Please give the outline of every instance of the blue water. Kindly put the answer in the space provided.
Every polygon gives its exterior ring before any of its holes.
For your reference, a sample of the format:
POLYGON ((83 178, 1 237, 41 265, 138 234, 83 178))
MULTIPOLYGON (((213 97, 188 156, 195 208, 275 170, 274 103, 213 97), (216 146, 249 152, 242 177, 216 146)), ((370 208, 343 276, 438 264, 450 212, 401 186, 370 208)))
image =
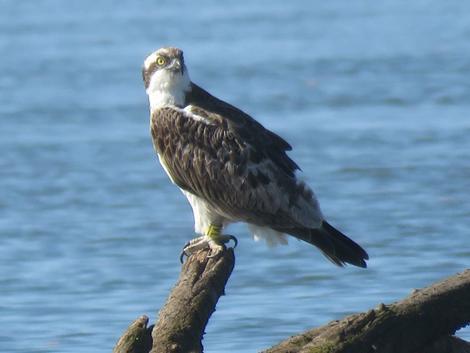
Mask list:
MULTIPOLYGON (((148 105, 139 71, 146 55, 162 45, 182 47, 192 79, 219 97, 239 106, 294 145, 293 157, 303 169, 303 178, 313 187, 329 220, 365 247, 371 256, 368 270, 334 267, 312 248, 294 240, 286 247, 272 249, 251 240, 244 225, 233 226, 230 231, 239 237, 236 267, 207 329, 204 344, 207 352, 254 352, 266 348, 291 335, 340 317, 403 298, 413 290, 470 267, 470 255, 470 36, 470 2, 385 0, 378 2, 249 1, 104 1, 2 0, 0 4, 0 352, 109 352, 122 332, 132 320, 145 313, 153 319, 179 274, 178 254, 183 244, 192 237, 192 213, 184 197, 169 181, 155 158, 148 131, 148 105)), ((470 340, 470 329, 463 329, 458 335, 470 340)))

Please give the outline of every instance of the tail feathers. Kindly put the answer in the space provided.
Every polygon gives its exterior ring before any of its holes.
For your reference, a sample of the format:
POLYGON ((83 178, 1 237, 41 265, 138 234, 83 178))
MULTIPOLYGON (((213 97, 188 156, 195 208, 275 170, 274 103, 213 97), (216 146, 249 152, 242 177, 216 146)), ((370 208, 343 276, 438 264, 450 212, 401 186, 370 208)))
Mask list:
POLYGON ((297 231, 293 235, 319 248, 328 259, 339 266, 343 266, 348 263, 359 267, 366 268, 367 266, 366 261, 369 257, 366 251, 359 245, 325 221, 323 221, 322 226, 318 229, 304 229, 297 231))

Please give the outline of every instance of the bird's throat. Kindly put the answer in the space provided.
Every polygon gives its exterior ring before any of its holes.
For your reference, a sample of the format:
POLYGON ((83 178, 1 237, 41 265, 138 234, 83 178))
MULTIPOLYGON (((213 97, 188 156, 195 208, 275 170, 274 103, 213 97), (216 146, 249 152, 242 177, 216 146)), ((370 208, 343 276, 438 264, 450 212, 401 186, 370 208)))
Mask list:
POLYGON ((190 80, 186 69, 183 74, 177 73, 170 73, 165 71, 161 72, 157 72, 152 76, 147 92, 149 98, 150 110, 153 111, 161 107, 170 105, 174 106, 183 107, 186 99, 186 95, 190 89, 190 80))

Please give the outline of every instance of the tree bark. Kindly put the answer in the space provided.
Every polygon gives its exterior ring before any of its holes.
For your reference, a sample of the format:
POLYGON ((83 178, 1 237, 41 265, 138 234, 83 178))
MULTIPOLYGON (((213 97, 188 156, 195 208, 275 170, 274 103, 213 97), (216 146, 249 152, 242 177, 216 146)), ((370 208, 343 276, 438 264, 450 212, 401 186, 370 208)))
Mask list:
MULTIPOLYGON (((452 335, 460 328, 470 323, 470 269, 421 290, 415 290, 410 296, 399 302, 389 305, 382 304, 368 312, 352 315, 290 338, 263 352, 266 353, 391 353, 470 353, 470 344, 452 335)), ((142 316, 133 322, 119 340, 114 349, 113 353, 203 353, 202 339, 206 325, 225 287, 234 265, 234 254, 232 248, 215 258, 207 258, 207 251, 201 251, 190 257, 183 266, 179 280, 159 314, 159 318, 155 326, 147 327, 148 317, 142 316)))
POLYGON ((200 251, 193 255, 184 263, 179 279, 177 283, 159 314, 159 318, 153 329, 147 328, 148 318, 144 316, 140 317, 127 329, 114 348, 113 353, 163 353, 198 353, 203 352, 202 339, 207 322, 213 312, 220 296, 224 294, 224 289, 234 266, 235 259, 233 249, 229 248, 215 258, 209 258, 207 249, 200 251))
POLYGON ((159 315, 159 319, 152 332, 153 342, 151 353, 183 353, 190 352, 198 353, 203 351, 202 340, 204 330, 220 296, 224 294, 224 289, 234 266, 234 256, 233 249, 229 249, 216 258, 209 258, 207 251, 201 251, 190 257, 184 265, 179 281, 159 315))
POLYGON ((304 353, 308 352, 349 353, 370 353, 374 352, 387 353, 427 353, 434 349, 447 345, 451 352, 465 352, 464 347, 469 350, 468 343, 449 338, 456 330, 470 323, 470 270, 465 271, 424 289, 415 291, 407 298, 399 302, 389 305, 380 304, 378 307, 367 312, 349 316, 339 321, 333 321, 327 325, 290 338, 265 351, 265 353, 304 353))
POLYGON ((113 353, 149 353, 152 346, 152 342, 151 331, 154 326, 148 327, 147 326, 149 319, 147 316, 143 315, 135 320, 127 329, 118 341, 114 349, 113 348, 113 353))

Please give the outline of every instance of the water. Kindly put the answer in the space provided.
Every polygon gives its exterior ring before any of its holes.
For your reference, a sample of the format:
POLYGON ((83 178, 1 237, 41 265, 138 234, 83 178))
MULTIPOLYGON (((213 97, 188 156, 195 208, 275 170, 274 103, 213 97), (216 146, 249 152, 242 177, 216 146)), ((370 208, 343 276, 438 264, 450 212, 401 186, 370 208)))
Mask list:
MULTIPOLYGON (((186 200, 169 181, 154 157, 148 131, 148 109, 139 70, 146 55, 158 47, 170 44, 183 48, 193 80, 220 97, 243 108, 268 127, 283 135, 295 147, 291 155, 303 167, 303 176, 315 190, 330 221, 363 245, 371 256, 368 270, 335 268, 313 249, 294 240, 286 247, 271 249, 251 241, 244 226, 231 227, 240 240, 235 271, 210 323, 204 341, 207 352, 253 352, 266 348, 293 334, 355 312, 400 299, 412 291, 469 267, 470 199, 470 121, 468 117, 470 90, 470 3, 454 1, 391 1, 373 2, 247 1, 160 2, 64 1, 0 1, 0 207, 0 352, 109 352, 122 332, 133 319, 145 313, 153 319, 179 274, 178 255, 182 245, 192 236, 192 215, 186 200)), ((470 340, 468 328, 458 334, 470 340)))

